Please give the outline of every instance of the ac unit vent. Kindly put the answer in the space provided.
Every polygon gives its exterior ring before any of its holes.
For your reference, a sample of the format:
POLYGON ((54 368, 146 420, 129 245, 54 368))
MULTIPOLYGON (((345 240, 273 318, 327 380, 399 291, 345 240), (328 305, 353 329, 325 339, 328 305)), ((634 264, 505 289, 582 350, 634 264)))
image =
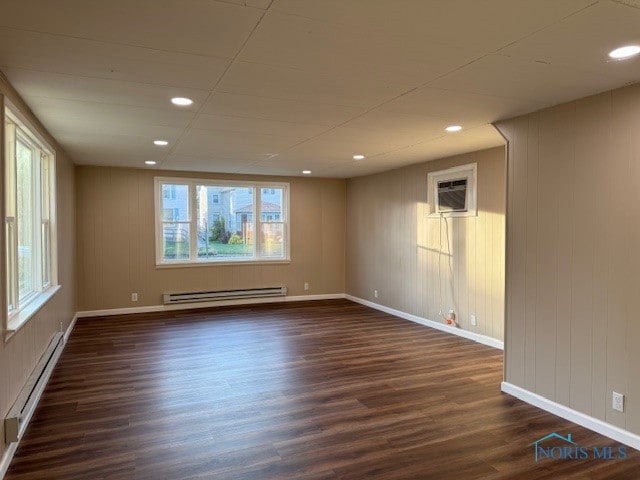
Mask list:
POLYGON ((438 212, 463 212, 467 210, 466 202, 467 198, 467 178, 460 179, 457 179, 441 181, 438 182, 438 212))

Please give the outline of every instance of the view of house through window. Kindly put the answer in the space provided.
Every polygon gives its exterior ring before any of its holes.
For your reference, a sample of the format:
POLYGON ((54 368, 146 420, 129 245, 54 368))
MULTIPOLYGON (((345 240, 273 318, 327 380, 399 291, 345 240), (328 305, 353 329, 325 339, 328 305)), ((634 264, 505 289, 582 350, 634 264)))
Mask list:
POLYGON ((288 184, 238 184, 197 180, 169 179, 157 179, 158 227, 157 251, 158 263, 168 263, 264 260, 282 260, 288 258, 287 216, 288 184))
POLYGON ((7 303, 8 313, 10 318, 37 298, 40 293, 55 285, 52 229, 54 198, 54 156, 50 149, 46 148, 36 135, 7 108, 5 118, 5 173, 6 177, 5 208, 7 303))

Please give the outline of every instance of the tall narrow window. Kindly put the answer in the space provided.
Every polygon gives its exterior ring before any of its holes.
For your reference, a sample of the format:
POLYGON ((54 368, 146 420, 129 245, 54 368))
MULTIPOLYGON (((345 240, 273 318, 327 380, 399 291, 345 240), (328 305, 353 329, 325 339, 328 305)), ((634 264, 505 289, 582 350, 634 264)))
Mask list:
POLYGON ((55 284, 55 260, 52 249, 54 244, 53 237, 54 177, 54 156, 51 149, 47 148, 24 122, 7 109, 5 113, 5 208, 6 262, 8 326, 12 327, 12 318, 17 316, 31 305, 44 301, 39 295, 55 284))

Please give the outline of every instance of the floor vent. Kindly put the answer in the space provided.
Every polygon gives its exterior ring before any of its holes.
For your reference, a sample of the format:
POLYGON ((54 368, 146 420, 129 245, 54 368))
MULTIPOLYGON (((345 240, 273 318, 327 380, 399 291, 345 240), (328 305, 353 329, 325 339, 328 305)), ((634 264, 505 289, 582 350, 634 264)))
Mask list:
POLYGON ((287 295, 287 287, 271 287, 267 288, 259 288, 245 289, 210 291, 187 292, 181 293, 167 293, 163 295, 163 303, 166 305, 171 304, 197 302, 202 302, 228 300, 269 297, 279 297, 287 295))
POLYGON ((17 399, 5 419, 5 440, 7 444, 18 441, 21 437, 25 429, 51 374, 64 347, 64 338, 62 333, 57 333, 52 340, 21 391, 17 399))

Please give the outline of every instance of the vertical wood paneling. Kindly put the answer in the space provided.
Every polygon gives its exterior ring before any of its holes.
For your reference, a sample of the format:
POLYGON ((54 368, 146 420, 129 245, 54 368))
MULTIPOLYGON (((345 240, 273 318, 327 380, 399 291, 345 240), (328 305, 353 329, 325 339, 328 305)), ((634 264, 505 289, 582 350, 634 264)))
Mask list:
POLYGON ((456 311, 461 328, 502 339, 504 318, 504 237, 505 179, 504 149, 499 148, 411 166, 380 174, 351 179, 347 183, 347 293, 434 321, 444 321, 439 313, 453 307, 456 311), (441 219, 427 217, 427 172, 478 161, 478 216, 441 219), (470 326, 470 314, 477 315, 478 326, 470 326), (380 297, 373 297, 377 288, 380 297))
MULTIPOLYGON (((627 387, 627 400, 626 405, 628 413, 626 417, 626 428, 634 432, 640 432, 640 381, 638 381, 637 369, 640 364, 640 322, 637 314, 631 312, 627 326, 627 331, 625 347, 628 354, 627 372, 632 372, 627 387)), ((636 132, 631 138, 630 146, 631 150, 631 157, 629 177, 632 187, 628 194, 631 205, 640 206, 640 139, 637 133, 637 125, 640 125, 640 95, 624 96, 619 100, 614 94, 615 101, 625 102, 630 108, 629 130, 636 132)), ((629 242, 632 246, 630 251, 635 252, 629 257, 630 271, 634 273, 627 285, 628 304, 633 306, 637 300, 637 287, 640 283, 640 256, 637 252, 638 245, 640 245, 640 224, 636 211, 636 216, 629 226, 629 242)))
MULTIPOLYGON (((10 100, 49 143, 56 151, 57 230, 58 266, 58 279, 62 289, 16 333, 6 342, 0 339, 0 419, 4 419, 6 415, 52 337, 62 326, 65 330, 74 316, 76 304, 76 264, 75 260, 76 252, 74 167, 63 151, 46 131, 0 72, 0 94, 10 100)), ((0 459, 5 452, 7 447, 4 442, 4 422, 0 421, 0 459)), ((4 109, 0 109, 0 122, 4 125, 4 109)), ((2 287, 0 295, 6 297, 6 290, 2 287)), ((3 242, 0 249, 4 251, 3 242)))
MULTIPOLYGON (((342 293, 344 289, 344 248, 346 185, 345 180, 281 178, 272 178, 273 181, 288 181, 290 185, 291 211, 291 263, 284 265, 249 265, 159 269, 155 267, 154 176, 169 174, 155 171, 82 166, 77 168, 78 199, 79 240, 84 247, 79 250, 79 261, 83 266, 79 270, 79 310, 96 310, 161 304, 161 294, 167 291, 253 287, 283 284, 288 286, 291 295, 342 293), (134 303, 129 299, 132 292, 139 293, 139 301, 134 303), (305 292, 302 285, 308 281, 311 289, 305 292)), ((206 174, 210 178, 235 178, 228 175, 206 174)), ((264 177, 242 179, 264 181, 264 177)), ((192 172, 183 176, 195 176, 192 172)), ((172 171, 171 176, 180 176, 172 171)))
MULTIPOLYGON (((555 359, 549 358, 545 365, 544 375, 558 367, 555 377, 555 385, 556 399, 567 404, 571 404, 571 357, 574 352, 572 346, 572 338, 574 331, 572 308, 574 300, 574 285, 572 275, 575 251, 572 247, 575 235, 574 227, 576 202, 575 198, 576 186, 574 181, 576 165, 575 137, 577 130, 575 123, 571 121, 575 116, 575 106, 571 104, 557 107, 550 112, 551 119, 540 130, 546 135, 540 139, 541 164, 545 165, 546 172, 556 178, 553 185, 545 185, 541 174, 540 185, 544 185, 544 194, 554 202, 555 210, 552 214, 555 237, 546 229, 538 232, 545 237, 545 248, 555 253, 555 273, 549 272, 546 278, 553 276, 556 280, 553 304, 546 307, 548 313, 552 308, 555 313, 555 318, 546 317, 544 325, 538 324, 538 330, 551 331, 555 328, 555 359)), ((538 336, 541 346, 553 337, 550 333, 546 336, 538 336)), ((539 211, 540 217, 548 217, 551 212, 539 211)), ((544 292, 545 298, 549 298, 550 290, 544 292)))
POLYGON ((526 169, 526 189, 523 193, 526 206, 525 217, 522 222, 526 232, 524 249, 525 253, 525 267, 526 277, 524 287, 524 326, 525 330, 524 345, 525 367, 525 380, 526 388, 533 390, 535 386, 536 345, 535 340, 536 320, 537 280, 538 263, 537 258, 537 247, 539 212, 538 205, 539 140, 539 116, 532 115, 527 118, 527 163, 522 167, 526 169))
MULTIPOLYGON (((509 209, 507 213, 508 221, 513 218, 521 218, 525 216, 523 197, 523 193, 526 189, 526 170, 527 148, 528 122, 522 120, 514 123, 513 140, 510 145, 509 159, 515 159, 509 165, 509 186, 509 209)), ((526 249, 526 231, 521 223, 509 223, 509 239, 508 244, 512 245, 510 262, 507 264, 509 268, 509 290, 512 294, 509 306, 509 318, 524 318, 525 267, 526 249)), ((520 376, 525 372, 526 367, 524 333, 527 325, 521 321, 510 326, 513 335, 509 353, 511 357, 507 363, 507 368, 513 370, 515 375, 520 376)))
MULTIPOLYGON (((636 252, 637 246, 630 243, 630 225, 637 220, 640 213, 638 206, 629 204, 631 197, 630 190, 633 186, 630 177, 630 165, 639 159, 634 158, 630 139, 638 133, 633 127, 633 104, 630 100, 640 94, 637 88, 632 96, 613 94, 611 102, 612 113, 610 127, 611 134, 610 155, 607 159, 610 168, 607 180, 602 186, 606 193, 610 221, 606 227, 609 234, 610 261, 607 281, 608 289, 607 376, 607 388, 609 399, 613 390, 622 393, 627 392, 629 376, 633 375, 634 379, 638 382, 637 367, 630 371, 626 368, 629 357, 626 347, 627 343, 627 325, 630 320, 637 321, 637 315, 631 311, 632 301, 626 293, 627 283, 638 285, 637 281, 633 283, 634 273, 630 267, 630 252, 636 252)), ((606 421, 625 428, 626 415, 607 408, 606 421)), ((635 338, 636 346, 640 339, 635 338)))
POLYGON ((637 133, 640 123, 640 86, 636 85, 590 97, 497 124, 510 143, 508 165, 509 177, 507 215, 507 309, 506 368, 508 381, 567 406, 640 435, 640 380, 636 372, 640 361, 640 325, 636 310, 638 286, 640 282, 640 256, 637 251, 640 240, 640 141, 637 133), (626 413, 614 412, 611 407, 612 390, 626 394, 626 413), (524 250, 527 256, 522 282, 513 274, 519 272, 519 256, 524 250), (527 190, 519 188, 518 168, 527 170, 527 190), (521 347, 525 354, 524 370, 519 362, 521 347), (519 210, 526 197, 526 215, 519 210), (518 146, 524 142, 530 146, 526 151, 518 146), (529 127, 526 131, 520 127, 526 122, 529 127), (515 232, 526 231, 524 238, 515 232))

